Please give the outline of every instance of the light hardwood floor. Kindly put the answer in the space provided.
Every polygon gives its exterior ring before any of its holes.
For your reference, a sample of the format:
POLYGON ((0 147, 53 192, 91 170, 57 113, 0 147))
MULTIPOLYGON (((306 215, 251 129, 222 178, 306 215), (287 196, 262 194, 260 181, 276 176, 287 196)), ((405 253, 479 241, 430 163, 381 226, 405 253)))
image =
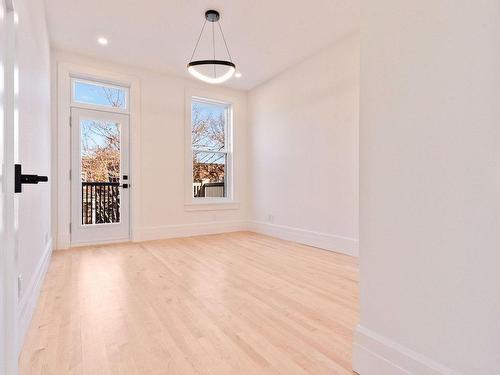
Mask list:
POLYGON ((351 374, 351 346, 353 329, 358 319, 358 266, 355 258, 247 232, 82 248, 54 253, 37 308, 20 360, 21 374, 94 374, 235 375, 296 375, 351 374))

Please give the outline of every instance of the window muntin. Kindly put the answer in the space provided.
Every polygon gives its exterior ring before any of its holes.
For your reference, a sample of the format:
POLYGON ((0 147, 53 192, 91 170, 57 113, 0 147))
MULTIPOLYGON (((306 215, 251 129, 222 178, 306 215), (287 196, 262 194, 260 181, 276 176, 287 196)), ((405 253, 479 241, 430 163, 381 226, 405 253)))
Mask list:
POLYGON ((93 106, 104 107, 117 111, 128 111, 128 102, 129 92, 128 88, 90 81, 78 79, 72 79, 72 99, 73 103, 76 103, 93 106))
POLYGON ((226 103, 215 102, 204 99, 192 98, 191 105, 191 137, 192 159, 192 198, 198 199, 203 198, 209 198, 213 199, 229 197, 230 165, 231 155, 230 150, 231 106, 226 103))

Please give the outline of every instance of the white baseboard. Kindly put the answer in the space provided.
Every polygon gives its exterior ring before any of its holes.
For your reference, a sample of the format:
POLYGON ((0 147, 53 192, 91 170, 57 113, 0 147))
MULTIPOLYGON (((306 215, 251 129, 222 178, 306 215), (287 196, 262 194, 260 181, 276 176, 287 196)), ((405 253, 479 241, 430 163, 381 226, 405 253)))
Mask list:
POLYGON ((57 237, 56 249, 59 250, 69 249, 71 246, 71 238, 69 233, 59 233, 57 237))
POLYGON ((247 222, 242 220, 237 221, 211 222, 176 225, 149 227, 145 227, 134 229, 133 238, 133 242, 181 237, 222 233, 241 231, 247 230, 247 222))
MULTIPOLYGON (((194 223, 187 224, 145 227, 140 227, 133 230, 131 239, 135 242, 202 235, 243 231, 247 230, 323 249, 337 252, 353 256, 358 256, 358 239, 312 231, 280 225, 256 221, 235 220, 234 221, 194 223)), ((65 244, 68 240, 63 236, 59 240, 58 244, 65 244)))
POLYGON ((374 332, 360 325, 356 329, 354 334, 353 353, 353 367, 354 371, 361 375, 456 375, 458 373, 437 362, 374 332))
POLYGON ((250 221, 248 226, 249 230, 259 233, 307 245, 341 253, 353 256, 358 256, 358 240, 353 238, 346 237, 307 230, 257 221, 250 221))
POLYGON ((52 239, 50 239, 47 244, 43 254, 40 259, 37 265, 34 273, 31 279, 27 285, 21 298, 18 305, 18 328, 17 332, 18 336, 17 345, 17 352, 19 356, 22 349, 28 329, 30 325, 38 300, 45 276, 50 262, 52 251, 52 239))

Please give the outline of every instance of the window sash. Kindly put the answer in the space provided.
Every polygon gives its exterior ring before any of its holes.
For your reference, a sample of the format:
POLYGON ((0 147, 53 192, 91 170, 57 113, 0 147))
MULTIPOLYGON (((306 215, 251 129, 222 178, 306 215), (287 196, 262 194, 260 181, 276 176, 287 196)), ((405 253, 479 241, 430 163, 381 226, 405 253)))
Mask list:
POLYGON ((194 204, 195 205, 215 204, 233 202, 234 198, 233 173, 233 142, 232 138, 233 128, 233 105, 231 102, 203 97, 189 93, 186 95, 187 113, 189 113, 186 130, 186 151, 189 152, 189 160, 192 160, 187 165, 186 171, 187 175, 186 198, 186 205, 194 204), (193 197, 193 179, 194 165, 193 154, 198 152, 224 156, 225 160, 224 185, 225 197, 193 197), (198 145, 193 145, 193 104, 201 104, 218 106, 223 108, 224 112, 224 148, 220 150, 216 150, 198 145))
POLYGON ((229 129, 231 118, 232 105, 231 104, 209 99, 205 98, 197 97, 193 96, 191 99, 191 147, 192 151, 214 152, 225 153, 229 153, 231 149, 231 138, 229 133, 229 129), (197 147, 193 145, 192 130, 192 109, 193 103, 198 103, 219 106, 224 108, 224 114, 225 118, 224 123, 224 149, 216 151, 201 147, 197 147))
POLYGON ((195 201, 217 200, 221 199, 225 200, 229 198, 231 194, 229 181, 230 171, 230 154, 223 152, 207 152, 201 151, 200 154, 196 154, 196 151, 193 151, 192 176, 191 183, 193 187, 191 199, 195 201), (217 191, 207 195, 207 191, 203 190, 204 192, 202 196, 198 196, 203 186, 206 186, 209 191, 215 187, 217 191), (204 174, 204 171, 208 173, 209 180, 207 181, 200 177, 204 174), (219 190, 220 186, 224 186, 222 192, 219 190), (217 172, 218 171, 222 171, 222 176, 217 172), (215 176, 216 180, 212 180, 215 176), (198 186, 198 190, 194 187, 198 186), (221 193, 223 195, 217 195, 221 193))
POLYGON ((197 148, 192 148, 192 152, 212 153, 217 154, 225 154, 227 155, 231 153, 228 151, 214 151, 205 149, 197 148))

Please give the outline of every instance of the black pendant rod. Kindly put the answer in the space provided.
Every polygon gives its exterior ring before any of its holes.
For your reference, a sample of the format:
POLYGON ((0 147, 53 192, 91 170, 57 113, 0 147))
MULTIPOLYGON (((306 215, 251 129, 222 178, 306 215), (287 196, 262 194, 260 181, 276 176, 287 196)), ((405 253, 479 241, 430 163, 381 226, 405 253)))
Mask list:
MULTIPOLYGON (((212 22, 212 32, 213 50, 213 57, 214 61, 216 59, 215 44, 215 33, 214 22, 212 22)), ((214 78, 218 77, 217 76, 216 71, 216 64, 213 65, 214 74, 214 78)))

